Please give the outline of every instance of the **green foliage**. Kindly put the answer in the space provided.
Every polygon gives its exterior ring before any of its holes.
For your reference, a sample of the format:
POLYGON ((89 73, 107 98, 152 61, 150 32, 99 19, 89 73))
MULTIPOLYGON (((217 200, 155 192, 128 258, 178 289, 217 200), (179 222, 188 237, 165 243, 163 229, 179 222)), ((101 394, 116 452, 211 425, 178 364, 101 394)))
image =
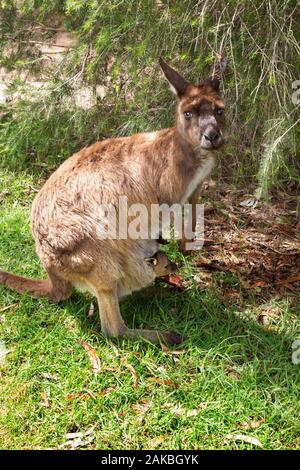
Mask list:
MULTIPOLYGON (((171 124, 171 99, 158 67, 158 57, 162 56, 176 67, 189 79, 196 81, 213 73, 216 55, 226 53, 229 60, 229 70, 224 78, 223 89, 227 104, 229 144, 228 151, 236 156, 237 161, 232 177, 259 177, 264 190, 268 190, 278 179, 282 181, 292 178, 299 182, 295 141, 299 138, 299 125, 294 125, 298 119, 296 106, 292 102, 292 83, 298 78, 300 43, 299 17, 296 0, 252 2, 234 0, 213 2, 185 0, 175 0, 171 2, 149 0, 128 2, 124 0, 69 0, 49 2, 45 0, 24 0, 20 12, 12 17, 13 2, 1 2, 1 10, 5 20, 0 30, 5 45, 8 26, 13 30, 15 43, 19 45, 18 52, 22 56, 22 40, 29 37, 25 29, 41 22, 49 25, 54 15, 58 15, 68 30, 75 31, 79 39, 78 46, 67 54, 63 65, 53 74, 46 106, 48 112, 44 115, 45 102, 34 92, 35 105, 29 116, 24 115, 24 105, 15 104, 10 111, 16 117, 16 121, 1 126, 0 141, 0 154, 3 163, 34 159, 57 155, 61 157, 95 138, 154 129, 171 124), (100 84, 106 86, 108 91, 104 99, 99 101, 95 107, 84 112, 77 109, 75 103, 66 105, 64 99, 84 84, 95 87, 100 84), (26 137, 21 143, 23 130, 26 137), (10 149, 10 142, 16 143, 10 149)), ((7 58, 2 57, 1 62, 7 65, 7 58)), ((16 66, 15 57, 10 66, 16 66)))

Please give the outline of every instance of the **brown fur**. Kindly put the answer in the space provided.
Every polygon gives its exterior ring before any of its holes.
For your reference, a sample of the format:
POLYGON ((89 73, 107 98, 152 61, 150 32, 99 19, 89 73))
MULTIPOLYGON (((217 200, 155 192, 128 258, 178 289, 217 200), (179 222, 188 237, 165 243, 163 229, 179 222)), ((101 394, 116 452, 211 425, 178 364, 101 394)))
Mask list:
POLYGON ((157 253, 152 256, 154 257, 146 258, 145 257, 145 261, 151 265, 155 274, 157 278, 175 274, 178 272, 178 268, 176 264, 168 259, 167 255, 161 251, 158 251, 157 253))
POLYGON ((142 336, 152 341, 165 340, 176 343, 179 339, 169 332, 146 330, 131 330, 127 328, 120 314, 118 299, 149 284, 155 278, 155 272, 144 259, 158 252, 159 244, 154 240, 134 240, 130 239, 100 240, 97 234, 99 219, 99 205, 114 204, 118 213, 118 197, 126 194, 129 206, 134 203, 142 203, 148 208, 155 203, 182 203, 194 197, 198 187, 209 174, 213 166, 215 146, 210 146, 205 133, 214 128, 222 135, 223 119, 216 114, 216 109, 224 106, 215 85, 209 80, 197 86, 191 85, 161 60, 162 69, 177 94, 176 126, 153 133, 143 133, 132 136, 105 140, 83 149, 66 160, 48 179, 38 194, 32 206, 31 225, 36 244, 36 250, 49 277, 43 281, 34 281, 0 271, 0 282, 20 292, 26 291, 35 297, 45 296, 57 301, 67 298, 71 293, 73 285, 90 289, 97 296, 103 334, 110 336, 142 336), (193 116, 187 120, 182 112, 193 109, 193 116))

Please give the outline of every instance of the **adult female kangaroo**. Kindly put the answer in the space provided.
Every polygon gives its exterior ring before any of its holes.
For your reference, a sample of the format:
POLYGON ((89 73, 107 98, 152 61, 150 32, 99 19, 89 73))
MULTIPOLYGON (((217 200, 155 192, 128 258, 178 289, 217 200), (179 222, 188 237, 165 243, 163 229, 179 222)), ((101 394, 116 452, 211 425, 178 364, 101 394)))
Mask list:
POLYGON ((143 260, 158 251, 159 245, 155 240, 105 239, 99 238, 100 210, 103 205, 112 204, 118 214, 120 196, 127 196, 128 206, 139 202, 149 209, 152 204, 195 203, 198 188, 214 167, 214 151, 223 144, 224 104, 219 94, 219 79, 210 78, 197 85, 190 84, 161 59, 160 65, 177 98, 175 127, 154 132, 142 133, 128 137, 103 140, 83 149, 66 160, 50 177, 38 194, 33 204, 31 216, 33 234, 36 244, 36 250, 48 275, 47 280, 32 280, 0 271, 0 282, 20 292, 26 291, 34 297, 45 296, 54 301, 59 301, 69 297, 74 286, 80 285, 92 291, 98 300, 103 335, 120 337, 124 336, 133 337, 142 336, 156 343, 160 339, 175 343, 179 339, 169 331, 161 332, 154 330, 133 330, 126 327, 119 310, 119 298, 146 285, 153 280, 153 268, 143 260))

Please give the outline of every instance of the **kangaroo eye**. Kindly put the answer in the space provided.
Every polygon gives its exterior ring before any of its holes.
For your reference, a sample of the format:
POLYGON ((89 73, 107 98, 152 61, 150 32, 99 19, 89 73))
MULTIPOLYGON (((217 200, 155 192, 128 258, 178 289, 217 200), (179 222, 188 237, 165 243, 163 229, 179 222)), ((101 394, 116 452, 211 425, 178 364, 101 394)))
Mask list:
POLYGON ((218 110, 216 111, 218 115, 223 115, 224 113, 224 108, 218 108, 220 109, 216 109, 218 110))
POLYGON ((186 119, 191 119, 193 115, 194 114, 190 111, 186 111, 183 113, 186 119))

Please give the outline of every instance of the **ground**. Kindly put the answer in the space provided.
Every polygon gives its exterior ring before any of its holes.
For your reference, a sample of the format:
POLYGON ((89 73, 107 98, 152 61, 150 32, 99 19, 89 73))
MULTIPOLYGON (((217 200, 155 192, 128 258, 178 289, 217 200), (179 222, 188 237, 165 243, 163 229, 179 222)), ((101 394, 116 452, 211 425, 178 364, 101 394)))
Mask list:
MULTIPOLYGON (((186 336, 187 340, 177 349, 155 346, 144 341, 108 341, 101 336, 95 300, 88 295, 76 294, 69 300, 56 305, 44 300, 34 300, 26 295, 21 296, 5 288, 0 287, 0 344, 10 352, 0 357, 0 448, 21 449, 51 449, 64 448, 113 449, 291 449, 300 448, 299 395, 300 366, 292 362, 292 354, 300 360, 300 353, 293 349, 293 342, 300 337, 299 302, 299 227, 296 216, 297 203, 292 194, 275 192, 268 205, 251 199, 252 191, 238 190, 220 184, 204 193, 206 228, 203 250, 185 258, 178 253, 176 242, 167 247, 168 254, 180 265, 185 287, 184 291, 162 284, 130 297, 121 304, 122 313, 129 325, 172 329, 186 336)), ((36 191, 42 184, 44 176, 24 172, 19 174, 0 170, 0 265, 2 269, 33 277, 42 276, 29 227, 29 209, 36 191)))

